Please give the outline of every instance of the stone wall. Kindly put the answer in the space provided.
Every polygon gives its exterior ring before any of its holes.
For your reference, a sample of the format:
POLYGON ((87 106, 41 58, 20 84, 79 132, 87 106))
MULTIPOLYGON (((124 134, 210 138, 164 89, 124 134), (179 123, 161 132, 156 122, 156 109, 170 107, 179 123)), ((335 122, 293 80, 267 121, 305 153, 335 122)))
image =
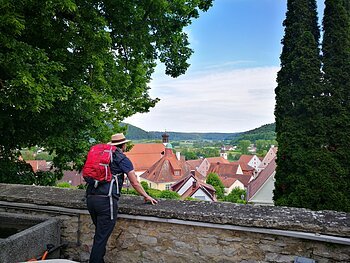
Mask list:
MULTIPOLYGON (((239 205, 228 203, 216 203, 188 201, 160 200, 159 204, 154 206, 148 204, 144 204, 142 198, 124 195, 120 200, 119 215, 118 223, 108 243, 106 262, 293 262, 297 256, 313 259, 317 262, 350 262, 350 214, 331 211, 315 211, 294 208, 239 205)), ((85 205, 84 191, 58 188, 0 184, 0 212, 31 214, 42 217, 54 217, 61 220, 61 240, 69 245, 63 252, 63 257, 80 262, 87 262, 92 243, 94 230, 85 205)))

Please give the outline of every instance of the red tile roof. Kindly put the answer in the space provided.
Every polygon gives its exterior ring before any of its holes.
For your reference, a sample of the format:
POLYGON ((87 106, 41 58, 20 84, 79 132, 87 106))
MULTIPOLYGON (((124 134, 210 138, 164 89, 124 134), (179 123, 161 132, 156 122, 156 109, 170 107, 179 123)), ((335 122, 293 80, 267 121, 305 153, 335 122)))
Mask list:
POLYGON ((269 164, 267 165, 265 169, 261 171, 255 179, 250 182, 248 186, 247 197, 248 200, 253 197, 268 179, 273 173, 276 169, 276 164, 275 159, 277 158, 273 158, 269 164))
POLYGON ((200 166, 203 161, 203 159, 198 159, 196 160, 189 160, 185 161, 192 167, 190 168, 194 170, 195 168, 200 166))
POLYGON ((209 162, 209 163, 213 164, 211 163, 230 163, 228 160, 222 157, 208 157, 210 158, 206 158, 209 162))
POLYGON ((85 184, 85 180, 83 178, 81 173, 79 173, 79 171, 74 170, 72 171, 63 171, 63 178, 58 181, 61 182, 69 182, 71 185, 76 186, 83 184, 85 184))
POLYGON ((255 155, 241 155, 238 161, 239 163, 243 163, 248 164, 250 161, 254 156, 255 155))
POLYGON ((207 174, 214 173, 218 174, 225 187, 225 188, 229 188, 236 180, 239 180, 247 188, 248 184, 252 177, 252 174, 247 172, 247 173, 243 172, 243 174, 237 174, 237 171, 240 164, 238 163, 221 164, 223 163, 219 164, 211 164, 207 174))
POLYGON ((239 164, 235 163, 212 163, 210 166, 208 171, 207 174, 211 173, 215 173, 219 175, 220 176, 229 176, 236 175, 237 171, 239 167, 239 164))
POLYGON ((249 172, 253 172, 255 169, 247 164, 247 163, 236 161, 238 162, 233 162, 231 163, 238 164, 240 165, 243 172, 247 171, 249 172))
POLYGON ((226 188, 227 188, 231 187, 233 183, 237 180, 238 180, 245 186, 243 187, 248 187, 250 181, 252 177, 251 175, 239 174, 235 174, 237 175, 227 176, 219 176, 220 179, 225 187, 226 188))
POLYGON ((165 150, 165 146, 161 143, 151 143, 149 144, 135 144, 131 150, 130 151, 125 153, 126 156, 130 159, 134 166, 135 171, 141 171, 149 169, 151 166, 161 159, 164 154, 165 150))
POLYGON ((172 149, 165 149, 165 153, 163 157, 154 164, 142 174, 141 173, 140 177, 155 183, 161 183, 178 181, 180 179, 190 174, 191 169, 189 165, 182 159, 178 160, 175 155, 172 151, 172 149), (179 173, 178 175, 174 174, 177 172, 179 173))
POLYGON ((138 154, 151 153, 160 153, 165 151, 165 147, 163 143, 146 143, 142 144, 135 144, 129 152, 126 153, 131 153, 135 154, 140 153, 138 154))
POLYGON ((31 165, 34 172, 36 172, 40 170, 41 171, 47 171, 49 170, 48 165, 46 161, 47 160, 26 160, 25 162, 31 165))

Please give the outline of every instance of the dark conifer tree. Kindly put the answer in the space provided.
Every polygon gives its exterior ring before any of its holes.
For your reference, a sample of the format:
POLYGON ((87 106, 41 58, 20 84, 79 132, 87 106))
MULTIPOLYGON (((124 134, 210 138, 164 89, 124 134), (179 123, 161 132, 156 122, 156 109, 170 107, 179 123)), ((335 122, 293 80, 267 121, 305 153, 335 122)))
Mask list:
POLYGON ((335 210, 350 211, 350 0, 326 0, 323 22, 323 28, 324 32, 322 48, 323 72, 324 71, 322 101, 324 118, 323 119, 323 125, 326 132, 326 140, 323 146, 324 168, 321 179, 327 183, 327 188, 324 193, 328 199, 324 201, 324 208, 335 210))
POLYGON ((323 131, 318 128, 322 114, 319 109, 320 82, 321 76, 320 69, 321 65, 319 43, 320 32, 317 21, 316 0, 288 0, 286 18, 284 22, 285 34, 282 41, 283 47, 281 58, 281 69, 278 73, 277 79, 275 116, 276 120, 276 132, 278 144, 276 179, 274 195, 275 204, 316 209, 318 200, 314 198, 315 193, 319 191, 319 184, 312 158, 317 158, 319 149, 324 139, 323 131))

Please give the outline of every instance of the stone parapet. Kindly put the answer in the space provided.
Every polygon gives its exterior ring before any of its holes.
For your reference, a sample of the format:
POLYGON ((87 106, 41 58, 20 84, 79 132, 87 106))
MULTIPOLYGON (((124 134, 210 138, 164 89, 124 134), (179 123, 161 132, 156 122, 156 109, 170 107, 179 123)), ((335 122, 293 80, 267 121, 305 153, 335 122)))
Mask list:
MULTIPOLYGON (((120 200, 119 205, 119 213, 128 215, 143 216, 194 221, 205 223, 222 224, 239 226, 287 230, 300 231, 346 237, 350 237, 350 213, 331 211, 312 211, 307 209, 286 207, 243 205, 224 202, 187 201, 169 200, 159 200, 158 204, 154 206, 144 203, 142 197, 123 195, 120 200)), ((51 187, 18 185, 0 184, 0 201, 6 201, 33 204, 44 206, 54 206, 77 209, 86 210, 85 197, 85 190, 80 190, 51 187)))
MULTIPOLYGON (((294 262, 298 258, 306 258, 310 262, 325 263, 334 262, 341 263, 350 262, 350 214, 331 211, 314 211, 296 208, 241 205, 219 202, 215 203, 191 201, 161 200, 157 205, 144 204, 141 197, 123 195, 120 200, 118 222, 108 242, 105 262, 137 263, 156 262, 176 263, 203 262, 230 262, 251 263, 294 262)), ((61 227, 61 242, 68 245, 62 251, 61 257, 79 262, 88 262, 94 234, 94 226, 86 208, 84 191, 62 188, 0 184, 0 213, 13 214, 14 218, 24 214, 42 218, 54 218, 59 220, 61 227)))

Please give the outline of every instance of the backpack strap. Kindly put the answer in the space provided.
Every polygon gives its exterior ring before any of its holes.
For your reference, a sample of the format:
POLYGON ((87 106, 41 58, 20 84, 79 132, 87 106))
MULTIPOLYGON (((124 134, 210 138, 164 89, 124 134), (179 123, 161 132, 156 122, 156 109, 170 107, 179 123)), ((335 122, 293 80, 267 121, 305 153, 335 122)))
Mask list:
POLYGON ((119 194, 119 189, 118 176, 122 174, 118 174, 116 175, 112 175, 112 180, 111 180, 108 194, 110 205, 111 216, 111 220, 115 219, 114 218, 113 211, 113 201, 112 192, 114 181, 116 184, 117 190, 117 194, 119 194))

